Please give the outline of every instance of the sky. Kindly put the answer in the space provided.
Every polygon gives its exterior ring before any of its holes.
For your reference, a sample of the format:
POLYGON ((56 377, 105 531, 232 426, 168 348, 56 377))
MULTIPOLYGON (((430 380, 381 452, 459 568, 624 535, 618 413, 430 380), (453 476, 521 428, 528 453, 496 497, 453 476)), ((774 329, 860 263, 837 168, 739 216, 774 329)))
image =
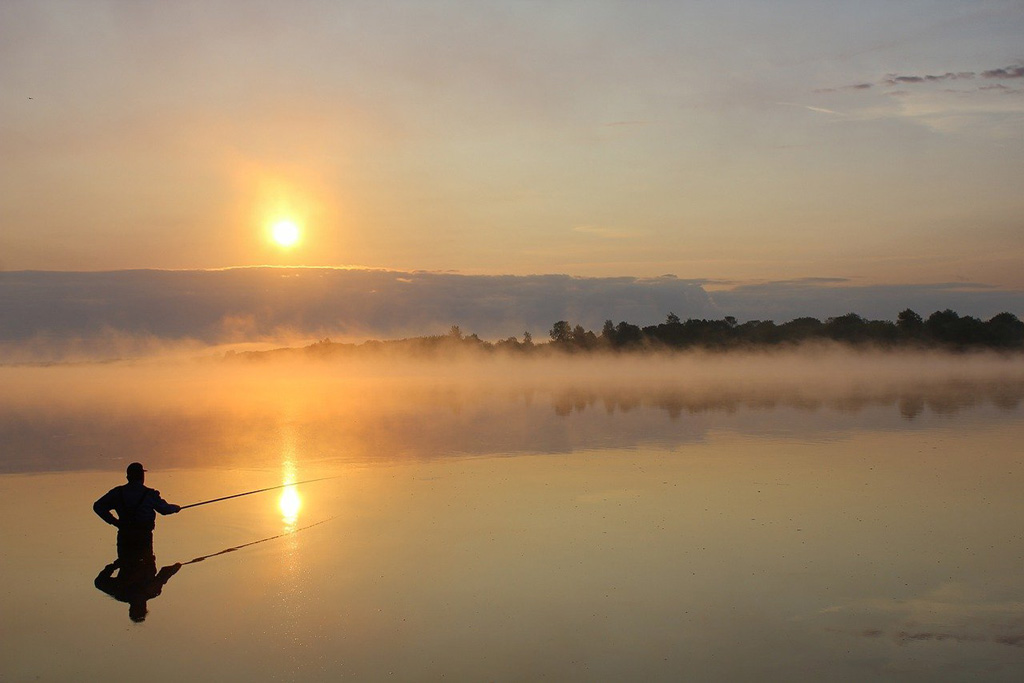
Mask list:
POLYGON ((209 269, 269 264, 450 272, 480 276, 543 274, 651 278, 669 274, 731 287, 822 277, 867 287, 945 283, 1024 291, 1024 2, 1008 0, 609 2, 605 1, 347 2, 133 2, 0 0, 0 270, 209 269), (302 236, 290 249, 273 243, 268 227, 279 218, 294 221, 302 236))

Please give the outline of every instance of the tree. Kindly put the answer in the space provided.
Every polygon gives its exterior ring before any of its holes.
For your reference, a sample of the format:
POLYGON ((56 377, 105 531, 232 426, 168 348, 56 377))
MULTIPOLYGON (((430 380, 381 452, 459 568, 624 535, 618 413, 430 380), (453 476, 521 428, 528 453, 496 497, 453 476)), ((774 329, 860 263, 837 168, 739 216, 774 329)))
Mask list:
MULTIPOLYGON (((677 325, 681 323, 680 317, 673 312, 669 312, 666 318, 666 325, 677 325)), ((606 324, 611 322, 610 320, 606 324)))
POLYGON ((495 345, 496 348, 500 349, 519 350, 521 347, 516 336, 512 336, 498 341, 495 345))
POLYGON ((609 319, 604 322, 601 334, 601 338, 607 345, 614 345, 615 341, 615 324, 609 319))
POLYGON ((532 346, 533 344, 532 336, 529 331, 525 331, 523 335, 523 346, 532 346))
POLYGON ((943 311, 936 311, 931 314, 925 323, 925 327, 929 336, 936 341, 945 342, 953 341, 954 333, 955 329, 960 318, 956 312, 950 309, 946 309, 943 311))
POLYGON ((549 335, 553 342, 564 344, 568 344, 571 340, 572 336, 572 328, 569 322, 564 320, 560 320, 554 324, 549 333, 549 335))
POLYGON ((597 346, 597 338, 593 332, 586 330, 581 325, 577 325, 573 328, 572 335, 572 341, 575 346, 582 349, 589 349, 597 346))
POLYGON ((816 318, 810 317, 799 317, 783 324, 779 326, 783 341, 792 342, 797 342, 806 340, 820 335, 824 324, 816 318))
POLYGON ((924 322, 921 316, 911 309, 907 308, 900 312, 897 317, 897 326, 903 334, 917 334, 924 328, 924 322))
POLYGON ((849 313, 844 315, 828 319, 825 325, 828 335, 835 340, 852 342, 861 340, 865 335, 867 321, 859 315, 855 313, 849 313))
POLYGON ((615 333, 616 347, 625 347, 639 345, 643 338, 642 329, 638 326, 622 321, 616 326, 615 333))
POLYGON ((1006 312, 998 314, 985 323, 989 343, 998 347, 1018 347, 1024 344, 1024 322, 1020 321, 1016 315, 1006 312))
POLYGON ((775 324, 772 320, 763 321, 757 320, 750 320, 734 328, 735 333, 739 335, 739 339, 744 343, 762 345, 778 343, 779 337, 779 331, 775 324))
POLYGON ((574 346, 581 348, 586 348, 587 342, 587 333, 585 329, 582 325, 577 324, 573 328, 571 334, 571 340, 574 346))

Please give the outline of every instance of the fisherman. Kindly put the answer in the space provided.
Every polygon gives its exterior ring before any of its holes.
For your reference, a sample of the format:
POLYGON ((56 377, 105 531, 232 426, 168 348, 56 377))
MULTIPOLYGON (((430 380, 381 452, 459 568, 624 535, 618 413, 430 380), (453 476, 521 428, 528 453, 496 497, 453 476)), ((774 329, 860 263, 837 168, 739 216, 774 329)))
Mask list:
POLYGON ((146 471, 141 463, 133 462, 126 469, 127 484, 113 488, 94 503, 93 509, 100 518, 118 528, 117 543, 119 557, 129 557, 138 555, 137 549, 152 548, 156 513, 164 515, 177 513, 181 508, 162 499, 159 492, 144 485, 146 471), (116 518, 111 512, 117 512, 116 518))

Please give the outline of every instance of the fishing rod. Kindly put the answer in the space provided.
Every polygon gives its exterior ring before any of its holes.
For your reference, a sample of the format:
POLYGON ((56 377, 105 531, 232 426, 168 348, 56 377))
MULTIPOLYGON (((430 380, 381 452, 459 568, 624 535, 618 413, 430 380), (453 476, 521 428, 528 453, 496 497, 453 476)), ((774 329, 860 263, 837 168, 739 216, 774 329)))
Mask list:
POLYGON ((321 481, 339 478, 341 475, 325 477, 278 485, 241 493, 234 494, 191 504, 180 506, 180 510, 199 506, 231 499, 279 489, 294 486, 321 481))

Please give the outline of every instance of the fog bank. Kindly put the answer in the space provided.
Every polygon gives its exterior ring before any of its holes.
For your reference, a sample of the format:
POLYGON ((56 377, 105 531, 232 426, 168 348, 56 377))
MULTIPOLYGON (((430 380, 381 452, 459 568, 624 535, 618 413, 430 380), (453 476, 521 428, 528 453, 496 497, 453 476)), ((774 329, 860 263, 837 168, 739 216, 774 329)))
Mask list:
POLYGON ((493 276, 358 269, 262 267, 204 271, 0 272, 0 362, 106 359, 145 355, 176 345, 191 346, 248 343, 286 344, 329 337, 338 342, 445 334, 453 324, 490 341, 530 333, 540 342, 555 322, 563 319, 599 331, 605 320, 624 321, 641 326, 662 323, 670 312, 682 318, 790 321, 803 316, 826 318, 853 312, 871 319, 894 320, 899 311, 909 307, 924 315, 947 308, 985 319, 1004 311, 1024 316, 1024 293, 957 284, 859 286, 837 277, 745 285, 681 279, 671 275, 654 278, 616 277, 588 278, 559 275, 493 276))

